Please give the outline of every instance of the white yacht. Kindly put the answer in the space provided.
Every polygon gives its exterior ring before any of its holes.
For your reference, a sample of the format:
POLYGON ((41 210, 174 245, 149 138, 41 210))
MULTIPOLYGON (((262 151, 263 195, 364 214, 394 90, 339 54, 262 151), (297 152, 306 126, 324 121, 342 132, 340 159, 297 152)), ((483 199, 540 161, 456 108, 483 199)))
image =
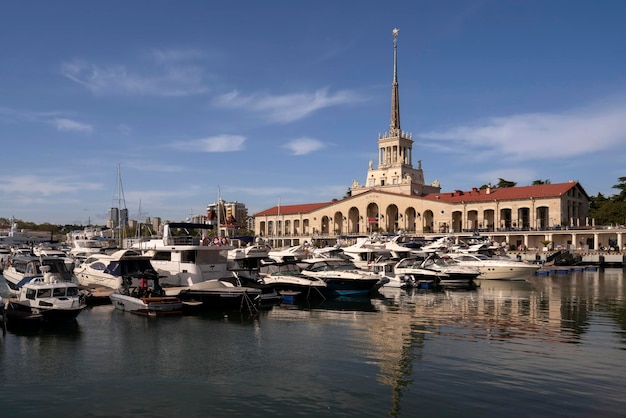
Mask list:
POLYGON ((45 257, 13 255, 8 260, 3 271, 3 276, 7 284, 9 293, 13 296, 17 296, 22 286, 36 277, 41 277, 43 274, 41 267, 46 266, 50 267, 50 273, 54 274, 58 280, 66 282, 71 282, 73 277, 72 273, 68 270, 64 261, 58 257, 45 257))
POLYGON ((425 257, 421 256, 412 256, 398 261, 394 267, 394 282, 399 284, 395 287, 426 289, 431 289, 440 287, 442 278, 445 274, 433 269, 428 269, 424 267, 424 263, 425 257))
POLYGON ((150 258, 153 268, 158 272, 161 287, 167 296, 179 296, 184 302, 202 302, 201 309, 227 309, 254 305, 260 302, 261 289, 232 284, 233 273, 228 269, 228 252, 234 248, 226 237, 208 237, 208 230, 212 228, 210 225, 190 223, 170 223, 165 225, 162 238, 138 243, 134 247, 150 258))
POLYGON ((260 273, 261 264, 265 261, 271 260, 268 255, 268 248, 263 240, 258 238, 253 242, 247 243, 239 239, 235 238, 230 241, 234 248, 228 251, 228 269, 232 274, 231 280, 225 279, 236 285, 257 288, 261 290, 261 303, 269 305, 280 302, 281 297, 276 288, 269 284, 265 283, 260 273))
POLYGON ((377 289, 385 283, 386 278, 373 271, 368 271, 357 268, 353 262, 344 258, 309 258, 301 261, 299 264, 302 268, 302 274, 317 278, 323 280, 326 284, 329 292, 332 292, 336 296, 345 296, 368 295, 377 289))
POLYGON ((228 252, 234 248, 225 237, 208 237, 207 232, 212 226, 204 224, 182 223, 168 223, 164 227, 163 237, 137 243, 132 248, 142 252, 145 256, 149 257, 152 265, 161 278, 159 282, 168 295, 176 295, 182 290, 199 283, 210 280, 218 280, 232 277, 232 273, 228 269, 228 252))
POLYGON ((299 299, 311 299, 320 298, 325 299, 328 294, 328 287, 325 281, 316 277, 302 274, 300 268, 294 262, 267 262, 260 265, 260 273, 263 283, 273 287, 283 296, 290 296, 299 299))
POLYGON ((74 272, 76 279, 80 285, 92 291, 99 288, 108 288, 110 293, 124 284, 124 278, 128 278, 132 279, 134 285, 138 285, 139 280, 144 277, 151 278, 157 274, 150 261, 150 258, 141 254, 135 250, 119 250, 111 254, 99 253, 91 255, 85 261, 75 268, 74 272))
POLYGON ((8 325, 41 325, 41 323, 74 320, 86 306, 84 295, 80 291, 76 284, 65 281, 57 274, 51 272, 50 266, 44 264, 40 269, 41 273, 19 287, 17 294, 6 302, 4 314, 8 325))
POLYGON ((0 246, 0 274, 4 268, 5 265, 8 260, 9 256, 11 255, 11 251, 7 248, 2 246, 0 246))
POLYGON ((537 264, 532 264, 522 261, 518 261, 506 256, 490 257, 483 254, 475 253, 450 253, 446 255, 463 265, 478 268, 480 272, 478 279, 483 280, 524 280, 535 273, 541 266, 537 264))
POLYGON ((372 264, 386 258, 391 258, 391 251, 385 247, 385 243, 373 241, 368 238, 359 238, 355 244, 348 246, 342 248, 344 255, 348 256, 357 268, 366 269, 371 269, 372 264))
POLYGON ((441 257, 435 253, 433 253, 426 256, 422 264, 422 268, 433 270, 441 274, 439 278, 441 286, 466 286, 471 287, 475 286, 474 280, 476 280, 480 274, 479 269, 473 266, 469 266, 461 264, 450 258, 446 257, 441 257))
POLYGON ((269 258, 270 258, 277 262, 292 262, 302 260, 308 256, 308 249, 303 245, 290 246, 292 247, 279 248, 271 249, 268 253, 269 258))

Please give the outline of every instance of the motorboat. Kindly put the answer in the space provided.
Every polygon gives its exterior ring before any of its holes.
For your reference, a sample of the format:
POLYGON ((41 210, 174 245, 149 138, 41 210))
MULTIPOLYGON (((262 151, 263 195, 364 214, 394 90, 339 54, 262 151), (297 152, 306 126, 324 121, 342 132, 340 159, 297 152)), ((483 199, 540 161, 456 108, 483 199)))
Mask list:
POLYGON ((486 255, 478 253, 449 253, 447 255, 462 265, 476 268, 481 272, 477 279, 484 280, 524 280, 535 273, 541 266, 537 264, 533 264, 522 261, 515 260, 507 256, 490 257, 486 255))
POLYGON ((0 273, 2 273, 3 269, 11 254, 11 253, 10 249, 6 247, 0 246, 0 273))
POLYGON ((37 240, 27 234, 22 230, 18 229, 18 225, 16 222, 12 222, 10 229, 7 234, 0 234, 0 246, 11 247, 15 247, 23 245, 28 246, 32 245, 37 240))
POLYGON ((414 250, 414 249, 410 248, 399 242, 395 238, 391 240, 386 242, 385 243, 385 248, 390 251, 390 258, 398 260, 411 256, 414 250))
POLYGON ((71 273, 75 266, 75 262, 74 258, 70 257, 65 251, 48 246, 45 246, 41 244, 33 247, 32 251, 35 256, 46 257, 57 257, 61 258, 65 263, 67 268, 71 273))
POLYGON ((140 315, 151 316, 182 315, 184 305, 183 301, 176 297, 172 296, 166 296, 160 287, 158 281, 158 276, 155 272, 151 274, 146 274, 145 272, 141 275, 139 286, 133 286, 133 278, 129 276, 125 276, 121 286, 109 295, 111 302, 116 309, 140 315))
POLYGON ((228 252, 234 248, 227 237, 209 236, 208 231, 213 225, 192 223, 170 223, 165 225, 162 238, 137 243, 133 246, 150 259, 151 264, 159 276, 159 283, 165 295, 178 297, 188 305, 198 303, 201 310, 234 309, 245 307, 257 308, 261 300, 261 289, 233 284, 233 273, 228 268, 228 252))
POLYGON ((145 256, 135 250, 130 250, 119 250, 111 254, 101 253, 96 253, 87 258, 85 261, 75 268, 74 272, 76 279, 81 286, 89 291, 91 296, 95 298, 104 297, 108 299, 108 296, 124 284, 124 278, 130 278, 131 285, 138 286, 139 280, 143 277, 152 277, 158 274, 151 264, 150 257, 145 256))
POLYGON ((53 322, 70 321, 75 319, 82 311, 86 307, 85 296, 76 284, 64 280, 57 274, 52 272, 49 265, 40 266, 41 275, 32 278, 20 286, 17 295, 8 299, 5 303, 4 316, 8 325, 17 325, 38 326, 44 323, 53 322))
POLYGON ((385 258, 392 258, 391 251, 385 247, 385 243, 375 241, 368 238, 359 238, 354 245, 343 247, 342 246, 343 254, 347 256, 357 268, 366 269, 371 268, 371 264, 385 258))
POLYGON ((66 240, 70 248, 68 254, 71 257, 80 258, 84 258, 96 253, 101 253, 116 248, 117 244, 111 229, 104 229, 97 227, 89 226, 81 230, 75 230, 68 233, 66 237, 66 240))
POLYGON ((292 262, 270 262, 261 264, 259 271, 262 280, 265 285, 271 286, 275 289, 284 297, 291 297, 299 299, 311 299, 320 298, 325 299, 328 294, 328 287, 326 282, 320 278, 310 275, 302 274, 298 265, 292 262))
POLYGON ((244 245, 243 242, 237 239, 232 239, 233 249, 228 250, 227 261, 228 270, 232 273, 232 280, 224 279, 236 285, 241 286, 257 288, 261 290, 261 305, 271 305, 280 302, 281 296, 275 287, 270 284, 265 283, 260 273, 260 267, 262 263, 271 260, 268 256, 268 248, 261 239, 244 245))
POLYGON ((63 259, 58 257, 28 256, 13 255, 8 260, 3 271, 3 276, 7 284, 8 290, 10 295, 14 296, 18 295, 22 286, 36 277, 40 277, 43 275, 42 266, 46 266, 50 267, 49 272, 55 275, 57 280, 65 282, 71 282, 73 277, 72 273, 68 269, 63 259))
POLYGON ((131 247, 149 258, 153 267, 158 273, 160 277, 160 284, 168 296, 177 296, 179 292, 206 281, 213 280, 228 279, 232 277, 232 273, 228 269, 228 252, 234 248, 226 237, 208 236, 206 231, 213 227, 207 224, 185 223, 171 223, 164 225, 163 237, 136 243, 131 247))
POLYGON ((354 263, 343 258, 312 258, 303 260, 299 264, 302 268, 302 274, 314 277, 323 280, 326 284, 329 292, 333 293, 337 296, 367 295, 374 291, 384 284, 385 278, 372 271, 359 270, 354 263))
POLYGON ((201 303, 196 310, 248 310, 252 312, 256 311, 261 303, 261 298, 262 290, 258 288, 236 285, 226 280, 220 280, 215 279, 201 282, 179 291, 178 297, 185 303, 190 305, 192 304, 201 303))
POLYGON ((439 287, 443 273, 437 271, 432 269, 428 269, 423 266, 425 258, 421 256, 411 256, 398 261, 393 268, 394 279, 389 282, 396 286, 394 287, 408 288, 431 289, 439 287))
POLYGON ((384 282, 381 288, 402 288, 407 286, 401 275, 395 275, 395 267, 399 260, 388 259, 384 259, 386 260, 381 260, 372 264, 372 271, 380 276, 384 282))
POLYGON ((284 248, 279 248, 271 249, 268 253, 268 257, 278 262, 290 262, 302 260, 308 256, 308 250, 306 246, 302 245, 297 245, 284 248))
POLYGON ((447 252, 452 245, 454 245, 455 241, 454 237, 448 236, 441 237, 435 238, 423 244, 419 250, 423 253, 443 253, 447 252))
POLYGON ((436 271, 441 274, 439 277, 439 284, 444 287, 457 286, 466 286, 471 287, 475 286, 475 281, 480 274, 479 268, 463 265, 447 257, 442 257, 433 252, 427 256, 422 263, 423 268, 436 271))

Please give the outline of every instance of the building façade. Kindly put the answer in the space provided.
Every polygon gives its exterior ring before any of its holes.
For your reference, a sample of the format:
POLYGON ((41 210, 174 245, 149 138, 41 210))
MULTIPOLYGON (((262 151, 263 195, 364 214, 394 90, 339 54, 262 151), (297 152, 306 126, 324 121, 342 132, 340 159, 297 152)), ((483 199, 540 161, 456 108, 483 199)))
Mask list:
MULTIPOLYGON (((298 245, 311 240, 322 240, 332 244, 338 237, 365 236, 374 233, 402 233, 416 235, 480 232, 501 238, 511 245, 529 244, 529 236, 516 233, 520 231, 557 231, 563 229, 589 227, 589 196, 578 182, 571 180, 563 183, 501 188, 489 187, 464 191, 442 192, 438 180, 426 185, 421 161, 413 165, 412 134, 401 130, 400 121, 399 91, 397 73, 397 32, 394 28, 393 75, 390 130, 378 138, 378 162, 370 161, 365 181, 362 185, 354 179, 348 196, 328 202, 278 206, 254 214, 255 233, 269 241, 272 246, 298 245)), ((567 233, 564 244, 577 244, 576 238, 567 233)), ((537 234, 537 240, 549 235, 537 234)))

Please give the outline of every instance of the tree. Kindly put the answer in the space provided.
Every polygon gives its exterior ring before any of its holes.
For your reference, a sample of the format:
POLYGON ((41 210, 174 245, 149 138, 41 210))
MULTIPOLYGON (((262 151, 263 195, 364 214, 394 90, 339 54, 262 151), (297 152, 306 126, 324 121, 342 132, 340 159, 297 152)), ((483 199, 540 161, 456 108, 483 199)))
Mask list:
POLYGON ((619 194, 613 195, 608 198, 604 196, 600 193, 596 196, 591 196, 590 211, 590 217, 594 218, 598 225, 622 224, 626 223, 626 177, 621 177, 618 179, 619 183, 611 187, 620 190, 619 194))
POLYGON ((619 202, 626 202, 626 177, 621 177, 617 180, 621 183, 612 186, 612 188, 620 190, 619 194, 612 197, 613 200, 619 202))
POLYGON ((537 185, 551 184, 551 183, 549 179, 543 180, 537 179, 539 180, 534 180, 532 183, 533 187, 535 185, 537 185))
POLYGON ((595 207, 590 207, 590 216, 595 219, 596 225, 624 224, 626 221, 626 201, 616 201, 612 199, 608 199, 595 207))
POLYGON ((504 188, 515 187, 517 183, 515 182, 504 180, 503 178, 499 178, 496 187, 500 188, 504 188))

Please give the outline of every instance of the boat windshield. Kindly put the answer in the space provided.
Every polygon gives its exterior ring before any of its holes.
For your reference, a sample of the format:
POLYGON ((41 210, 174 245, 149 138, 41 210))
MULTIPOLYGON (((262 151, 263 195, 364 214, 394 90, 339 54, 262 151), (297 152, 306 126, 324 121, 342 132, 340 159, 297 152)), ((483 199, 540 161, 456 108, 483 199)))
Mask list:
POLYGON ((355 270, 356 266, 350 261, 341 259, 343 260, 328 260, 321 262, 317 262, 307 267, 307 270, 312 271, 326 271, 349 270, 355 270))

